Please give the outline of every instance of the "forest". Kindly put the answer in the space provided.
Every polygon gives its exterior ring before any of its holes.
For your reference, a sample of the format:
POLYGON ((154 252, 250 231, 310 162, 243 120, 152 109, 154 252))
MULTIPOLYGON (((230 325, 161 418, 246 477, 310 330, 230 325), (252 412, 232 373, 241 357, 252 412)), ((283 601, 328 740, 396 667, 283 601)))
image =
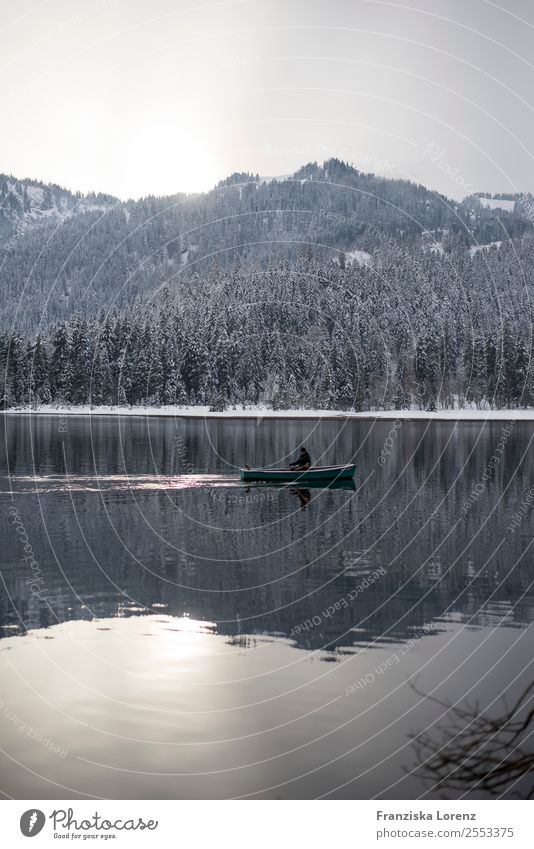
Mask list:
POLYGON ((480 193, 457 202, 405 180, 379 178, 334 159, 320 165, 309 163, 289 178, 267 181, 249 174, 234 174, 209 193, 123 201, 103 194, 81 195, 53 186, 0 174, 0 401, 3 408, 44 403, 107 405, 210 405, 214 410, 236 405, 354 410, 457 407, 517 407, 534 403, 534 380, 531 366, 534 263, 533 201, 529 195, 507 196, 508 209, 483 206, 480 193))
POLYGON ((2 407, 44 403, 104 405, 209 405, 214 411, 235 405, 266 405, 275 408, 315 408, 357 410, 418 408, 428 410, 468 405, 499 408, 534 405, 534 370, 532 366, 532 273, 534 266, 534 239, 525 238, 474 252, 457 245, 447 250, 426 250, 415 244, 408 250, 389 240, 373 253, 370 263, 349 263, 342 252, 336 262, 304 253, 293 263, 275 260, 262 270, 241 267, 212 269, 204 275, 185 275, 178 286, 163 285, 160 289, 125 306, 101 309, 92 316, 77 312, 35 334, 25 334, 9 328, 0 337, 0 366, 4 375, 2 407))
POLYGON ((263 181, 256 175, 236 173, 205 194, 142 198, 136 201, 120 201, 107 195, 75 195, 62 188, 0 175, 0 327, 14 326, 23 333, 37 333, 57 320, 68 319, 75 313, 91 318, 102 308, 131 306, 137 299, 149 296, 166 284, 179 292, 184 276, 197 275, 203 279, 214 270, 266 271, 275 261, 297 262, 303 253, 318 260, 336 261, 341 250, 350 262, 353 253, 374 255, 392 242, 411 252, 412 248, 465 252, 480 245, 520 240, 531 235, 534 206, 529 195, 516 195, 513 211, 485 208, 476 195, 458 202, 412 182, 366 174, 338 160, 330 160, 321 166, 311 162, 290 177, 263 181))

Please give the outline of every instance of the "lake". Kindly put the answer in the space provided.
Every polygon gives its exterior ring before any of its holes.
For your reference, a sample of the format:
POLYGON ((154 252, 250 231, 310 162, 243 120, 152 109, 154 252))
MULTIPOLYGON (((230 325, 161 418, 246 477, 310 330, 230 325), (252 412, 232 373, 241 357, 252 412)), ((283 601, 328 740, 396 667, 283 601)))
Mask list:
MULTIPOLYGON (((0 614, 0 736, 3 795, 19 798, 435 798, 486 797, 491 790, 476 772, 442 786, 436 750, 468 745, 469 729, 477 726, 475 703, 487 718, 501 717, 534 679, 532 556, 534 477, 533 424, 315 420, 124 418, 0 415, 2 535, 0 614), (355 488, 244 487, 238 476, 239 465, 284 465, 304 443, 317 464, 356 462, 355 488)), ((515 773, 494 792, 508 797, 525 796, 531 786, 527 776, 515 773)), ((483 730, 480 744, 497 752, 500 737, 483 730)), ((529 706, 530 692, 518 707, 517 717, 529 706)))

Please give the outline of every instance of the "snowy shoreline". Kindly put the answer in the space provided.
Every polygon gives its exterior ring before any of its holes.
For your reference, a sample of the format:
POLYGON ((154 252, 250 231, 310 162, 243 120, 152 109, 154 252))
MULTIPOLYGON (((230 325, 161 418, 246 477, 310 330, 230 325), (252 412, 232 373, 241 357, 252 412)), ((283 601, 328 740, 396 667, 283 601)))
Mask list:
POLYGON ((11 408, 0 412, 6 415, 63 416, 108 416, 169 417, 203 419, 251 419, 255 420, 296 419, 322 419, 329 420, 346 419, 353 420, 448 421, 476 422, 496 420, 500 421, 521 420, 534 422, 534 408, 492 410, 488 409, 447 409, 431 412, 420 410, 387 410, 358 412, 312 409, 274 410, 262 407, 231 408, 221 412, 210 412, 208 407, 187 407, 177 406, 143 407, 98 406, 93 408, 87 405, 65 407, 48 405, 42 405, 34 409, 27 407, 11 408))

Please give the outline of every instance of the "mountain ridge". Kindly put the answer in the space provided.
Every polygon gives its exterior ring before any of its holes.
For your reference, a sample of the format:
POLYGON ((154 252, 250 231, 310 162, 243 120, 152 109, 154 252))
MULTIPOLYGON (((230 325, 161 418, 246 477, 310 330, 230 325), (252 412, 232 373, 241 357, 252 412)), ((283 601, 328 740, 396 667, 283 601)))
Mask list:
POLYGON ((531 196, 520 195, 504 210, 473 195, 456 202, 417 183, 365 173, 340 160, 330 159, 321 164, 310 161, 289 177, 267 181, 247 172, 235 172, 206 193, 156 196, 124 201, 107 194, 72 192, 57 185, 0 174, 0 323, 21 323, 25 328, 64 319, 77 310, 92 314, 101 307, 148 297, 165 283, 176 286, 189 275, 208 275, 220 268, 248 268, 251 274, 266 269, 272 261, 292 262, 302 254, 341 263, 372 265, 371 257, 394 246, 448 252, 457 245, 460 251, 521 238, 532 231, 531 196))

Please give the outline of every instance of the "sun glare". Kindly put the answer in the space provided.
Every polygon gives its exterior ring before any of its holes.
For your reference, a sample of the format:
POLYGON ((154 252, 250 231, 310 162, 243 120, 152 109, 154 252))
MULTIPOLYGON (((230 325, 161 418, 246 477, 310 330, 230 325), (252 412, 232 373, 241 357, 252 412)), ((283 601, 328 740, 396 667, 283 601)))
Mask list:
POLYGON ((124 180, 130 167, 135 167, 138 174, 139 195, 166 195, 183 192, 190 193, 206 191, 212 188, 224 175, 224 166, 218 153, 219 141, 213 127, 202 117, 194 116, 190 119, 184 114, 183 123, 174 116, 166 118, 152 116, 152 120, 144 122, 138 126, 135 136, 131 143, 128 168, 124 168, 124 180))

